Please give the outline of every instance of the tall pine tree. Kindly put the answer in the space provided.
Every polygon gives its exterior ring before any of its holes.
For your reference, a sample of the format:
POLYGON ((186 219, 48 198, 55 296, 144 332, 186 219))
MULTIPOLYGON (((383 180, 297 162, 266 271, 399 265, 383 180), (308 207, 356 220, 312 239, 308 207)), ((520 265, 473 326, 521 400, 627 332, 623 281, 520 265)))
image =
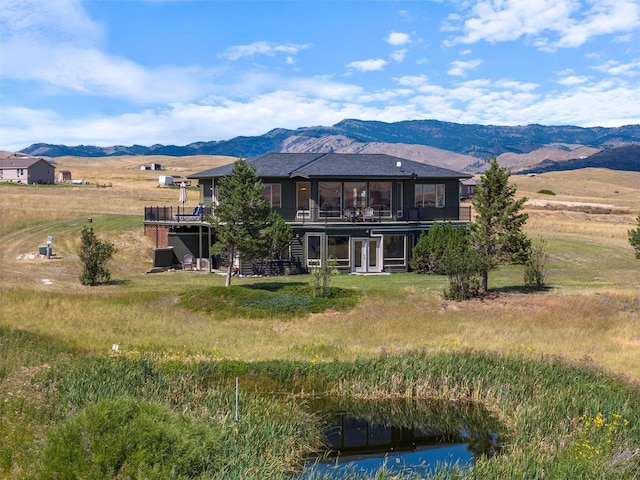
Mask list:
POLYGON ((529 216, 525 213, 521 213, 521 209, 527 198, 515 199, 516 187, 509 184, 510 173, 508 169, 499 165, 497 159, 494 157, 488 160, 489 166, 482 178, 481 184, 477 187, 473 202, 476 214, 475 221, 470 224, 472 244, 483 257, 485 266, 482 278, 482 287, 485 292, 488 288, 488 272, 501 264, 510 263, 524 263, 529 255, 531 244, 522 229, 529 216))
POLYGON ((247 163, 242 159, 238 159, 234 164, 233 169, 229 176, 222 177, 216 182, 217 190, 217 204, 213 208, 212 222, 215 226, 216 240, 210 250, 212 254, 220 254, 226 258, 228 266, 225 286, 231 285, 234 253, 245 259, 261 258, 267 256, 270 249, 270 242, 267 233, 272 213, 270 206, 263 196, 263 184, 257 176, 255 166, 247 163))

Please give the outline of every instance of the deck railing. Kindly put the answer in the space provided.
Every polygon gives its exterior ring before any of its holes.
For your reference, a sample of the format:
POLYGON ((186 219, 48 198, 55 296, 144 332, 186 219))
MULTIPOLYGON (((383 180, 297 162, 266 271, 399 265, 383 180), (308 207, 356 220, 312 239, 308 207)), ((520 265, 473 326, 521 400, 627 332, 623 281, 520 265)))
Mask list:
POLYGON ((157 206, 153 206, 151 207, 145 207, 144 216, 145 221, 156 222, 174 222, 197 221, 204 221, 205 217, 211 214, 211 207, 202 207, 202 214, 194 215, 194 207, 189 207, 157 206))
MULTIPOLYGON (((389 209, 374 209, 373 216, 364 217, 364 209, 300 209, 286 208, 276 209, 281 216, 288 222, 305 223, 342 223, 371 221, 377 223, 400 222, 430 222, 437 221, 441 222, 452 221, 471 222, 471 206, 460 206, 460 207, 428 208, 408 208, 397 212, 395 217, 389 209)), ((200 222, 205 221, 207 215, 211 215, 211 207, 204 207, 202 215, 192 215, 193 207, 153 206, 155 207, 145 207, 144 219, 148 222, 200 222)))

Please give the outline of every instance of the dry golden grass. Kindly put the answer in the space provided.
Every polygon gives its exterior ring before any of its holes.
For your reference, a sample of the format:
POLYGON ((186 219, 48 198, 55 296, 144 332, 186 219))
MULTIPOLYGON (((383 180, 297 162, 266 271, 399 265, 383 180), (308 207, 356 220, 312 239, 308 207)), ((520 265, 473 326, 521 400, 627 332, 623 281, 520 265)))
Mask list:
POLYGON ((579 170, 546 173, 534 176, 516 175, 511 177, 513 183, 517 185, 519 194, 530 199, 611 204, 620 207, 628 207, 637 214, 640 210, 640 172, 630 172, 591 168, 579 170), (557 195, 553 196, 537 193, 545 189, 550 190, 557 195))
MULTIPOLYGON (((515 288, 522 285, 522 269, 512 266, 490 274, 490 286, 496 294, 485 299, 459 303, 441 300, 446 279, 405 274, 382 277, 339 276, 333 282, 338 286, 363 289, 365 300, 350 313, 329 312, 295 320, 224 320, 174 307, 180 291, 224 283, 218 275, 183 272, 144 275, 151 264, 151 241, 143 236, 141 215, 144 205, 177 205, 177 189, 157 187, 157 176, 163 174, 184 176, 234 159, 228 158, 170 158, 126 157, 104 159, 59 159, 58 168, 72 170, 74 178, 85 178, 93 185, 63 188, 0 186, 0 268, 1 286, 0 326, 20 328, 44 334, 92 352, 108 354, 112 343, 121 343, 123 352, 150 351, 179 355, 248 359, 293 358, 328 360, 335 358, 347 359, 415 348, 452 348, 463 346, 529 355, 561 354, 578 360, 586 356, 618 372, 640 379, 640 261, 635 260, 626 233, 640 210, 640 174, 592 170, 540 175, 536 177, 512 177, 519 187, 518 193, 534 199, 543 188, 557 192, 556 200, 607 203, 630 209, 626 214, 591 214, 565 210, 528 209, 527 233, 534 239, 545 238, 551 254, 548 273, 550 291, 525 294, 515 288), (115 243, 119 250, 110 266, 116 283, 101 287, 82 287, 78 280, 81 266, 76 253, 81 229, 87 225, 90 216, 97 234, 115 243), (49 233, 54 235, 55 260, 18 260, 18 254, 37 250, 49 233), (163 172, 140 171, 140 164, 156 161, 167 167, 163 172), (112 182, 113 188, 98 189, 92 184, 112 182), (50 279, 54 284, 44 286, 42 279, 50 279)), ((282 280, 307 282, 309 278, 302 276, 282 280)), ((189 201, 197 202, 195 188, 189 201)))

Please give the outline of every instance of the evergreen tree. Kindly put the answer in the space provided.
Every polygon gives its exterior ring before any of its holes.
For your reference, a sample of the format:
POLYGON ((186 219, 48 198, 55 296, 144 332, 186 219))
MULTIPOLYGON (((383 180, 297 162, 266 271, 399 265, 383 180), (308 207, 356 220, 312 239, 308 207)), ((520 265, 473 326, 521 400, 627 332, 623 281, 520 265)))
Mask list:
MULTIPOLYGON (((213 207, 213 214, 210 220, 215 225, 216 241, 211 247, 210 253, 223 255, 227 260, 228 268, 225 286, 230 286, 231 282, 234 252, 242 258, 250 260, 265 257, 272 253, 274 246, 273 239, 269 234, 269 228, 276 224, 280 230, 282 224, 274 222, 274 214, 262 194, 264 185, 256 175, 255 165, 247 164, 243 159, 237 159, 230 175, 220 178, 217 182, 217 196, 218 204, 213 207)), ((282 244, 276 241, 277 246, 282 244)))
POLYGON ((485 292, 488 288, 488 272, 501 264, 508 263, 523 263, 527 260, 530 250, 531 243, 522 230, 523 226, 529 215, 519 212, 527 198, 515 199, 516 187, 509 184, 510 173, 508 169, 499 165, 497 159, 494 157, 488 160, 489 166, 482 178, 482 183, 477 187, 473 202, 476 213, 475 221, 470 224, 472 235, 471 240, 472 244, 484 258, 484 269, 482 277, 482 287, 485 292))
POLYGON ((451 249, 458 250, 461 245, 468 243, 468 232, 463 228, 455 227, 449 222, 445 223, 435 222, 426 234, 422 232, 415 246, 412 251, 412 258, 410 262, 410 266, 414 272, 421 273, 446 274, 446 268, 442 261, 446 252, 451 249))
POLYGON ((640 213, 637 218, 637 225, 638 225, 636 229, 632 229, 628 231, 629 240, 630 244, 634 247, 635 251, 635 255, 637 259, 640 259, 640 213))
POLYGON ((281 252, 291 244, 293 235, 291 226, 276 212, 272 210, 267 220, 266 226, 262 232, 262 240, 266 243, 262 249, 265 255, 252 259, 252 268, 255 273, 260 275, 264 274, 269 263, 281 257, 281 252))
POLYGON ((83 285, 89 285, 94 286, 100 283, 104 283, 109 281, 111 277, 110 271, 107 269, 106 265, 116 251, 116 248, 111 243, 103 241, 97 238, 92 228, 84 227, 81 233, 81 243, 79 252, 79 256, 84 265, 80 280, 83 285))
POLYGON ((440 261, 444 270, 448 277, 449 284, 449 288, 444 291, 445 298, 459 301, 468 299, 479 296, 480 292, 482 274, 485 270, 484 258, 480 252, 474 248, 470 241, 470 235, 465 231, 461 229, 465 235, 459 239, 456 243, 452 243, 444 252, 440 261))

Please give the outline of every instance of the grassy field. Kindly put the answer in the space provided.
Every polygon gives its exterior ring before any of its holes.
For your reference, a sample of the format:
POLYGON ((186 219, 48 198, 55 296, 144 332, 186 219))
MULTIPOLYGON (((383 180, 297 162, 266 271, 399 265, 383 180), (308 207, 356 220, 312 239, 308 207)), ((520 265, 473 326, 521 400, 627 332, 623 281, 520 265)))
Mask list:
MULTIPOLYGON (((527 232, 533 240, 545 239, 551 255, 548 270, 549 292, 530 294, 522 292, 521 267, 506 267, 490 275, 491 298, 461 303, 443 301, 441 294, 447 281, 440 277, 405 274, 382 277, 342 276, 334 279, 335 286, 363 290, 366 300, 349 313, 329 312, 291 321, 238 319, 222 320, 208 314, 186 311, 176 306, 180 291, 222 283, 220 276, 185 272, 144 275, 150 267, 152 244, 143 234, 141 214, 145 205, 177 205, 178 190, 157 185, 158 172, 140 171, 140 158, 120 157, 107 159, 58 158, 58 168, 71 170, 75 178, 84 178, 91 185, 46 187, 0 185, 0 205, 2 217, 1 268, 3 298, 0 324, 58 337, 94 353, 106 353, 114 342, 131 351, 155 351, 180 350, 189 355, 245 359, 298 358, 306 353, 324 360, 336 358, 347 359, 376 354, 381 350, 400 351, 417 347, 453 344, 489 350, 560 354, 576 360, 585 356, 618 372, 638 377, 640 370, 640 334, 638 328, 640 277, 640 262, 636 261, 626 237, 640 208, 640 174, 599 170, 552 173, 534 177, 513 176, 519 193, 533 199, 547 197, 536 193, 543 188, 556 192, 555 201, 606 203, 630 209, 627 213, 605 214, 565 210, 528 209, 527 232), (80 264, 76 253, 81 230, 88 225, 119 248, 110 266, 115 284, 98 288, 79 285, 80 264), (36 251, 53 234, 54 259, 18 259, 23 254, 36 251), (112 182, 112 188, 95 188, 98 182, 112 182)), ((161 173, 182 176, 234 159, 222 157, 164 158, 153 159, 168 168, 161 173)), ((277 280, 308 283, 302 275, 277 280)), ((197 190, 193 187, 188 204, 197 204, 197 190)), ((243 279, 238 282, 269 282, 273 280, 243 279)))
MULTIPOLYGON (((350 362, 418 351, 435 355, 468 350, 536 361, 556 356, 639 382, 640 374, 640 266, 626 237, 640 210, 640 173, 587 170, 512 177, 520 194, 535 200, 549 200, 540 190, 554 191, 553 201, 615 205, 615 213, 590 213, 570 208, 526 208, 530 216, 525 229, 533 240, 544 239, 549 247, 548 291, 525 292, 521 267, 506 266, 489 275, 490 296, 462 303, 443 300, 444 278, 406 274, 387 276, 337 276, 332 285, 361 292, 362 301, 350 311, 329 311, 298 318, 224 318, 180 306, 183 292, 225 284, 222 276, 181 271, 150 274, 152 242, 143 235, 142 218, 143 206, 178 204, 178 189, 158 186, 158 175, 184 176, 234 159, 221 157, 153 158, 120 157, 105 159, 57 158, 57 168, 71 170, 74 177, 90 181, 90 185, 26 186, 0 184, 0 328, 36 335, 38 346, 23 353, 0 354, 3 386, 38 373, 42 365, 62 356, 110 358, 112 344, 120 344, 119 358, 136 359, 149 356, 159 361, 306 361, 311 365, 350 362), (93 288, 79 285, 80 265, 77 252, 82 228, 91 225, 99 236, 114 243, 119 250, 110 264, 113 283, 93 288), (31 259, 22 257, 44 244, 48 235, 53 235, 53 259, 31 259), (161 172, 140 171, 140 162, 159 162, 167 168, 161 172), (96 188, 95 184, 112 182, 112 188, 96 188)), ((233 280, 240 285, 275 282, 309 283, 309 275, 274 278, 233 280)), ((490 407, 499 410, 501 396, 492 390, 490 407)), ((474 385, 470 395, 482 398, 484 386, 474 385)), ((515 404, 501 413, 504 418, 518 414, 515 404)), ((195 186, 189 192, 189 206, 198 202, 195 186)), ((24 442, 39 438, 36 425, 24 442)), ((620 412, 624 401, 610 408, 620 412)), ((21 478, 20 471, 11 478, 21 478)))

